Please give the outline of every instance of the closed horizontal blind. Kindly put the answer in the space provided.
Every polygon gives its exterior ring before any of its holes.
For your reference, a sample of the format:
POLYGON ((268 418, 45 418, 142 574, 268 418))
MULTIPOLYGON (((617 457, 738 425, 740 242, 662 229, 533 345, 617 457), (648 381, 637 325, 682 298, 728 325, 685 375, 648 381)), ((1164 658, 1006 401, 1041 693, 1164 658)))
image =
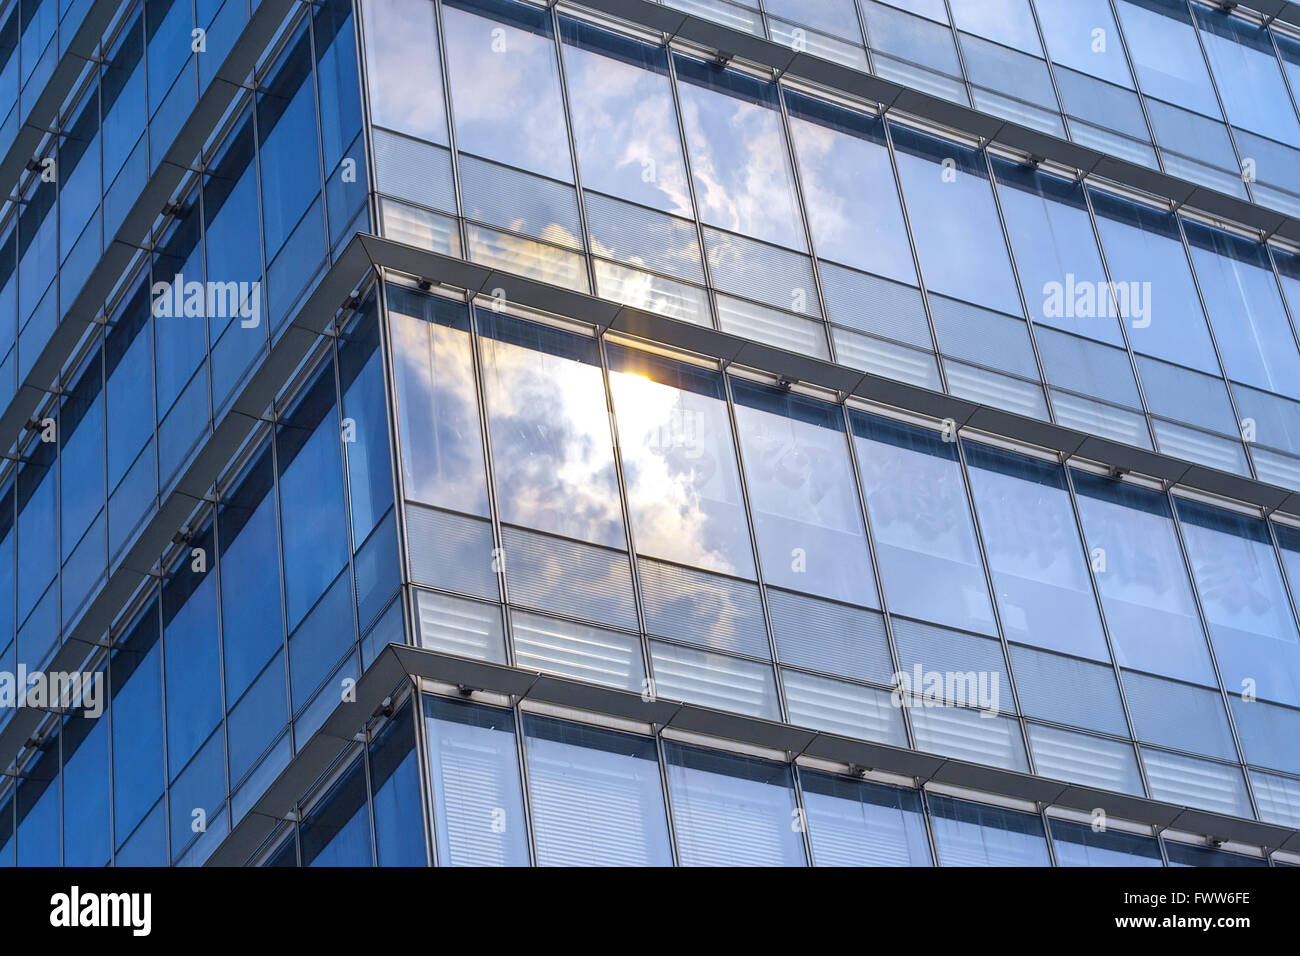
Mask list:
POLYGON ((782 678, 791 723, 812 729, 904 747, 907 743, 900 708, 893 706, 890 692, 786 669, 782 669, 782 678))
POLYGON ((1060 729, 1030 724, 1028 729, 1037 775, 1078 784, 1142 796, 1144 791, 1138 768, 1135 750, 1131 744, 1060 729))
POLYGON ((524 669, 534 669, 590 682, 638 692, 643 691, 644 671, 640 638, 624 633, 520 611, 511 610, 512 634, 517 665, 524 669))
POLYGON ((647 559, 639 559, 638 569, 646 616, 646 628, 650 634, 756 657, 770 657, 770 651, 758 588, 755 584, 647 559))
POLYGON ((775 687, 775 680, 771 666, 718 654, 651 641, 651 652, 656 692, 658 697, 685 701, 721 710, 777 720, 780 716, 775 687))
POLYGON ((416 598, 420 643, 423 648, 464 657, 501 663, 505 662, 502 620, 500 607, 417 589, 416 598))
POLYGON ((499 586, 493 568, 494 544, 489 523, 483 520, 408 504, 406 508, 407 539, 412 580, 417 583, 494 599, 499 599, 499 586))
POLYGON ((893 672, 882 615, 769 587, 768 602, 779 657, 783 662, 810 669, 890 685, 893 672))
POLYGON ((505 555, 505 565, 511 603, 557 612, 619 627, 638 629, 634 601, 629 556, 624 553, 504 525, 501 532, 505 555))

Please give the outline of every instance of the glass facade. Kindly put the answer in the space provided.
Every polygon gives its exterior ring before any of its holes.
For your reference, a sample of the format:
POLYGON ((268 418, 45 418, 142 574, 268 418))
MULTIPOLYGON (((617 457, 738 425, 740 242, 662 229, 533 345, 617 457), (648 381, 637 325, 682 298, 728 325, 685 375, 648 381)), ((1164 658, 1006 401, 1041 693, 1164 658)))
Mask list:
POLYGON ((0 700, 6 675, 77 673, 99 681, 46 706, 26 687, 0 710, 0 864, 15 865, 1247 866, 1300 863, 1300 252, 1290 229, 1300 212, 1300 29, 1187 0, 662 0, 684 19, 824 64, 819 84, 628 21, 630 7, 517 0, 329 0, 270 15, 264 2, 141 2, 118 9, 29 157, 33 104, 82 58, 66 49, 91 4, 9 0, 0 17, 0 163, 22 160, 0 213, 0 419, 18 432, 0 469, 0 700), (952 126, 954 104, 1001 128, 1101 152, 1111 163, 1071 169, 952 126), (1161 202, 1145 187, 1157 173, 1186 183, 1185 202, 1161 202), (1270 231, 1224 218, 1231 198, 1274 218, 1270 231), (899 87, 912 96, 878 103, 861 91, 899 87))

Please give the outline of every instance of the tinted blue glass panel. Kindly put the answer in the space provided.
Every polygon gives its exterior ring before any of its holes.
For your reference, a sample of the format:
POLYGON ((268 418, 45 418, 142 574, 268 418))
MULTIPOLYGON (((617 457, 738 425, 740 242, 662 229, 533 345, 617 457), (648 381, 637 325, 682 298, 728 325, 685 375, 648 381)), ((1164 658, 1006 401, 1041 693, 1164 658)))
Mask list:
POLYGON ((426 861, 423 814, 420 796, 419 767, 415 747, 414 706, 408 703, 394 717, 379 734, 370 751, 376 846, 379 866, 424 866, 426 861))
POLYGON ((1233 380, 1294 397, 1300 397, 1300 351, 1286 314, 1265 246, 1189 222, 1184 224, 1200 285, 1226 371, 1233 380))
POLYGON ((1117 312, 1124 318, 1134 350, 1216 374, 1218 365, 1188 263, 1187 257, 1174 216, 1091 190, 1097 223, 1112 280, 1116 283, 1117 312))
POLYGON ((1085 867, 1128 866, 1164 866, 1157 840, 1116 830, 1095 831, 1091 826, 1052 818, 1050 828, 1058 865, 1085 867))
POLYGON ((1208 59, 1218 81, 1217 86, 1229 122, 1291 145, 1300 145, 1300 127, 1268 31, 1222 12, 1199 5, 1192 5, 1208 59))
POLYGON ((986 633, 994 633, 994 620, 955 443, 944 442, 939 435, 909 426, 852 412, 851 417, 862 479, 889 611, 986 633))
POLYGON ((849 602, 875 606, 878 602, 848 447, 841 408, 734 378, 732 391, 759 551, 766 583, 849 602))
POLYGON ((164 747, 162 727, 158 717, 163 711, 160 624, 156 605, 144 614, 113 655, 110 666, 112 705, 114 812, 114 830, 118 844, 123 842, 162 794, 164 783, 164 747))
POLYGON ((927 793, 926 800, 929 808, 940 864, 944 866, 1049 866, 1050 862, 1041 819, 1029 814, 927 793))
POLYGON ((372 864, 369 805, 367 801, 365 771, 361 761, 357 760, 346 774, 305 818, 299 830, 302 866, 367 866, 372 864))
POLYGON ((640 553, 727 574, 754 578, 754 557, 741 492, 734 442, 721 376, 613 345, 606 347, 634 541, 640 553))
POLYGON ((923 274, 929 289, 1005 312, 1020 315, 1021 307, 990 186, 983 154, 894 126, 890 127, 902 185, 923 274))
POLYGON ((1180 0, 1116 0, 1116 7, 1139 83, 1145 93, 1216 118, 1220 116, 1213 87, 1186 4, 1180 0))
POLYGON ((316 107, 311 74, 311 55, 308 34, 304 29, 286 53, 261 94, 257 103, 264 233, 268 262, 285 242, 320 190, 320 173, 316 107))
POLYGON ((435 11, 437 6, 427 0, 367 0, 361 5, 365 32, 367 69, 372 121, 376 124, 441 144, 447 144, 447 130, 435 11))
POLYGON ((680 81, 678 89, 700 216, 704 223, 801 251, 806 245, 796 206, 793 176, 774 86, 678 55, 674 60, 680 81))
POLYGON ((1008 639, 1098 660, 1110 661, 1101 623, 1062 468, 973 442, 964 445, 976 510, 979 517, 1004 631, 1008 639))
POLYGON ((327 368, 325 377, 318 379, 277 434, 278 465, 280 472, 281 529, 284 554, 286 603, 289 628, 293 628, 346 563, 348 555, 340 446, 341 432, 333 397, 334 387, 332 368, 327 368))
POLYGON ((500 510, 504 521, 614 547, 626 548, 604 385, 594 340, 478 310, 484 384, 500 510))
POLYGON ((1267 526, 1263 521, 1176 498, 1186 546, 1224 684, 1229 691, 1300 706, 1300 639, 1267 526))
POLYGON ((575 137, 583 186, 679 215, 693 216, 665 51, 567 19, 561 20, 566 81, 570 91, 575 137))
POLYGON ((387 291, 394 356, 397 405, 405 494, 414 500, 484 516, 488 513, 487 485, 466 307, 389 285, 387 291))
POLYGON ((909 283, 916 283, 916 272, 902 215, 882 121, 808 97, 786 91, 785 96, 796 157, 815 248, 819 257, 909 283))
POLYGON ((200 550, 202 555, 185 555, 163 592, 164 647, 166 666, 168 758, 170 778, 175 778, 222 717, 222 708, 217 627, 217 580, 209 565, 213 554, 211 530, 190 542, 192 548, 200 550))
MULTIPOLYGON (((503 0, 476 0, 443 5, 444 26, 458 149, 569 182, 573 179, 555 50, 548 14, 535 8, 503 0)), ((401 86, 410 88, 404 77, 401 86)))
POLYGON ((1076 471, 1072 473, 1087 545, 1119 663, 1124 666, 1204 684, 1216 683, 1183 559, 1174 530, 1167 501, 1163 495, 1114 480, 1076 471))
POLYGON ((1118 345, 1124 344, 1117 313, 1109 296, 1106 276, 1081 185, 996 159, 993 163, 1001 203, 1031 319, 1049 326, 1118 345))
POLYGON ((1108 0, 1034 0, 1049 55, 1054 62, 1119 85, 1132 89, 1132 80, 1108 0))

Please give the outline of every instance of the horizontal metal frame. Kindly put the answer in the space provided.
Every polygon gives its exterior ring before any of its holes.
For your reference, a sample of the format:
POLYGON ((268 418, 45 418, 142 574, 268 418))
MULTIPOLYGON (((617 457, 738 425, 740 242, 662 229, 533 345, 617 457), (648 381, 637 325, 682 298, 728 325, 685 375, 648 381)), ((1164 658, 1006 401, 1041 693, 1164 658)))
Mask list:
POLYGON ((421 678, 461 687, 465 693, 482 692, 591 712, 654 726, 705 735, 786 753, 789 760, 805 756, 911 777, 919 785, 934 782, 1090 813, 1100 808, 1109 817, 1202 834, 1210 838, 1277 850, 1300 850, 1300 830, 1092 788, 882 744, 861 741, 786 724, 663 699, 646 700, 639 694, 505 665, 464 658, 406 645, 389 644, 358 681, 355 701, 340 701, 324 724, 214 852, 205 866, 244 865, 280 821, 286 819, 308 789, 332 764, 341 750, 353 741, 392 690, 406 678, 421 678))
POLYGON ((1300 517, 1300 490, 1286 489, 999 409, 742 338, 733 334, 658 315, 446 255, 370 235, 360 235, 359 240, 373 265, 477 294, 500 290, 509 302, 588 323, 602 331, 613 330, 692 352, 724 363, 745 366, 876 403, 953 421, 960 427, 974 429, 1057 452, 1064 458, 1083 458, 1120 470, 1151 476, 1179 486, 1251 504, 1268 513, 1283 511, 1300 517))
MULTIPOLYGON (((96 645, 102 645, 110 625, 130 600, 188 518, 203 501, 224 468, 250 436, 281 390, 338 314, 340 303, 345 302, 370 270, 369 263, 358 237, 354 237, 333 266, 329 269, 272 348, 244 380, 234 402, 195 455, 97 594, 43 670, 72 671, 83 663, 96 645)), ((44 710, 22 707, 0 731, 0 768, 12 765, 47 714, 44 710)))
MULTIPOLYGON (((911 88, 846 65, 840 64, 647 0, 576 0, 577 5, 659 32, 670 40, 679 38, 773 70, 777 76, 789 76, 881 104, 885 111, 899 110, 993 143, 1152 194, 1180 208, 1184 207, 1258 231, 1265 237, 1277 236, 1300 242, 1300 219, 1043 132, 911 88)), ((1269 0, 1263 6, 1282 8, 1277 17, 1300 26, 1300 4, 1269 0)))
POLYGON ((87 63, 92 61, 103 35, 121 6, 116 0, 95 0, 57 64, 41 92, 23 118, 14 140, 0 162, 0 183, 5 184, 6 196, 16 191, 21 173, 50 127, 87 63))
POLYGON ((0 440, 0 446, 9 447, 41 402, 102 308, 106 298, 120 280, 153 223, 191 169, 192 162, 238 95, 244 90, 243 83, 293 7, 296 0, 263 0, 134 203, 70 306, 0 415, 0 436, 14 436, 7 441, 0 440))

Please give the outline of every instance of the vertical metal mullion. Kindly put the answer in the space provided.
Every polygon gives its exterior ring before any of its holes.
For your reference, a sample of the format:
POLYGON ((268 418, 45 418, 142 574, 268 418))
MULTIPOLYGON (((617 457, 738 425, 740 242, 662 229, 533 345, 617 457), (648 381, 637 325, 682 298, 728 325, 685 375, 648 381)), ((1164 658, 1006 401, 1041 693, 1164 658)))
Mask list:
POLYGON ((433 789, 432 767, 429 756, 427 718, 424 712, 425 695, 418 680, 412 679, 412 717, 415 722, 414 728, 420 796, 422 825, 425 837, 426 867, 437 867, 439 858, 437 843, 436 813, 437 797, 433 789))
POLYGON ((523 697, 513 699, 510 710, 515 729, 516 757, 521 803, 524 816, 525 840, 531 865, 537 868, 539 857, 531 811, 531 797, 525 747, 525 731, 523 723, 523 712, 520 706, 523 697))
MULTIPOLYGON (((448 138, 448 154, 454 200, 460 258, 469 258, 469 234, 464 212, 459 171, 459 152, 456 140, 456 130, 452 92, 452 80, 446 52, 447 48, 442 2, 433 3, 438 46, 438 57, 443 89, 444 107, 448 138)), ((373 181, 374 192, 378 192, 378 179, 373 181)), ((473 296, 471 292, 468 300, 472 303, 473 296)))
POLYGON ((1243 419, 1238 407, 1229 371, 1220 349, 1214 327, 1214 322, 1204 296, 1200 280, 1197 274, 1190 246, 1181 217, 1174 213, 1174 221, 1184 248, 1185 257, 1205 322, 1206 327, 1219 369, 1219 378, 1223 382, 1236 427, 1234 439, 1238 447, 1242 449, 1248 472, 1248 477, 1258 480, 1252 459, 1245 449, 1246 443, 1242 435, 1243 419))
POLYGON ((1144 93, 1134 60, 1130 52, 1115 0, 1106 0, 1120 43, 1121 49, 1133 83, 1133 90, 1136 95, 1146 126, 1155 157, 1158 171, 1167 174, 1162 147, 1149 111, 1146 94, 1144 93))
POLYGON ((564 131, 569 150, 579 224, 582 231, 581 244, 590 291, 594 296, 600 290, 597 284, 590 238, 591 234, 587 224, 585 201, 576 141, 573 130, 574 126, 562 50, 563 44, 561 39, 559 17, 554 4, 548 3, 549 22, 553 33, 553 45, 561 95, 561 107, 564 117, 565 127, 564 131))
POLYGON ((368 826, 371 854, 371 866, 378 868, 379 862, 373 777, 371 765, 372 745, 374 735, 371 729, 372 718, 368 718, 362 730, 362 735, 360 759, 363 767, 364 783, 364 796, 368 819, 368 826))
POLYGON ((943 392, 951 394, 939 344, 936 328, 933 321, 929 295, 921 264, 919 249, 911 222, 891 130, 891 124, 887 117, 887 111, 882 108, 879 117, 896 189, 900 212, 910 250, 917 279, 917 288, 920 295, 922 310, 931 339, 931 346, 940 386, 943 392))
POLYGON ((493 562, 498 569, 495 574, 498 586, 497 605, 503 619, 503 634, 505 657, 508 666, 515 666, 515 651, 513 641, 512 617, 508 611, 510 602, 507 571, 510 559, 505 547, 496 485, 488 407, 477 317, 473 293, 468 293, 467 304, 469 318, 471 369, 475 385, 481 444, 483 450, 489 509, 489 521, 495 553, 501 560, 493 562))
POLYGON ((810 827, 806 805, 803 795, 800 769, 797 763, 792 761, 789 766, 791 785, 791 793, 794 800, 800 826, 800 832, 805 853, 805 863, 810 869, 816 866, 815 856, 811 839, 810 827))
POLYGON ((654 734, 653 739, 656 748, 657 760, 658 764, 671 853, 674 866, 678 867, 682 866, 680 850, 676 830, 676 817, 672 808, 671 785, 669 775, 665 743, 661 731, 654 734))

